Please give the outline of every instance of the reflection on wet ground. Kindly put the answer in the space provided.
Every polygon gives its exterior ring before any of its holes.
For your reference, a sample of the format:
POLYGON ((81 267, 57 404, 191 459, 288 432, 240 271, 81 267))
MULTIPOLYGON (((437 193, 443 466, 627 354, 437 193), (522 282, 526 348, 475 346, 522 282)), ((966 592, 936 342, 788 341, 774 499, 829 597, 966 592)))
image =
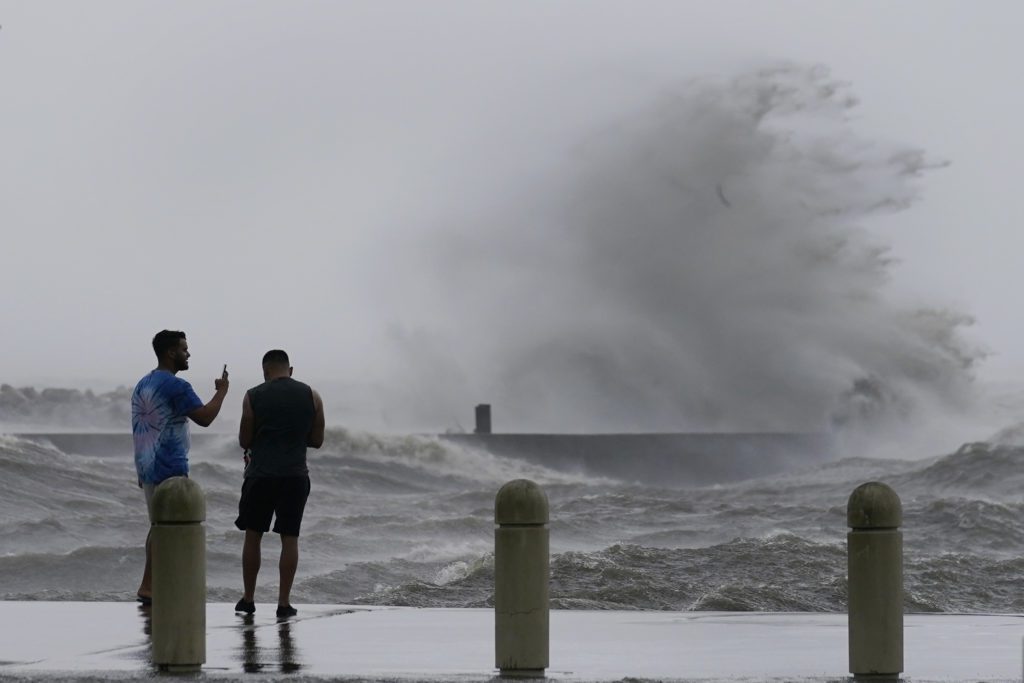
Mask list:
MULTIPOLYGON (((302 670, 301 654, 296 645, 292 632, 291 618, 278 619, 276 623, 257 624, 253 615, 239 616, 238 630, 241 636, 241 645, 235 649, 236 658, 241 664, 242 671, 249 673, 296 673, 302 670), (276 636, 271 636, 271 629, 276 630, 276 636)), ((152 657, 152 623, 151 608, 140 606, 138 611, 142 624, 142 630, 144 637, 144 647, 136 651, 136 657, 149 663, 152 657)))
POLYGON ((151 605, 138 605, 138 612, 142 622, 142 634, 143 632, 142 646, 137 652, 135 656, 140 660, 152 666, 152 622, 151 605))
POLYGON ((262 673, 275 670, 284 673, 293 673, 301 671, 300 653, 296 647, 291 632, 291 623, 289 619, 281 619, 274 625, 256 625, 253 615, 246 615, 241 618, 241 646, 237 656, 244 672, 251 673, 262 673), (269 635, 269 631, 272 626, 276 626, 276 639, 269 635))
POLYGON ((147 642, 151 643, 152 629, 152 620, 151 607, 147 606, 139 605, 139 613, 142 619, 143 629, 143 633, 146 637, 147 642))

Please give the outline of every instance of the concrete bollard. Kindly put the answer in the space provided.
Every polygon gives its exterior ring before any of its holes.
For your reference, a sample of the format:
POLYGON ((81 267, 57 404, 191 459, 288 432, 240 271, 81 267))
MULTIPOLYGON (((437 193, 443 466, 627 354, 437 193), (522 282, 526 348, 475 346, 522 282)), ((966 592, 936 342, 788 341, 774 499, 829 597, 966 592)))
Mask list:
POLYGON ((848 534, 848 609, 849 669, 855 680, 897 680, 903 669, 903 597, 902 532, 898 530, 902 520, 901 500, 890 487, 880 482, 868 482, 856 488, 848 499, 847 518, 851 530, 848 534))
POLYGON ((180 672, 199 671, 206 658, 206 548, 205 529, 202 523, 205 519, 205 501, 201 488, 193 481, 185 477, 171 477, 157 486, 152 498, 153 522, 151 533, 152 573, 152 662, 163 670, 180 672))
POLYGON ((494 568, 495 592, 495 662, 502 676, 527 677, 542 677, 549 664, 549 520, 547 497, 541 488, 531 480, 519 479, 508 482, 498 491, 495 502, 495 545, 494 568))

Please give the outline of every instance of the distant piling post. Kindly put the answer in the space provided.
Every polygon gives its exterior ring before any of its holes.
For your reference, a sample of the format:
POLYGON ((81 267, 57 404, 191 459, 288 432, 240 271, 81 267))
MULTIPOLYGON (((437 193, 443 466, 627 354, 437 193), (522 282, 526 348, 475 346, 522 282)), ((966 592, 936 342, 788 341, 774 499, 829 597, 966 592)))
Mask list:
POLYGON ((904 667, 902 533, 899 529, 902 521, 901 501, 892 488, 880 482, 868 482, 856 488, 848 499, 847 518, 851 530, 848 534, 848 612, 849 670, 856 680, 897 680, 904 667))
POLYGON ((546 494, 535 482, 519 478, 505 484, 496 495, 495 506, 494 604, 495 608, 495 662, 502 676, 521 677, 543 677, 549 661, 549 509, 546 494))
POLYGON ((152 662, 162 670, 178 672, 198 672, 206 659, 206 567, 205 500, 201 488, 191 479, 179 476, 170 478, 158 485, 152 498, 153 522, 151 533, 152 573, 152 662))
POLYGON ((475 408, 475 426, 474 433, 481 434, 490 434, 492 431, 491 416, 491 408, 490 404, 478 404, 475 408))

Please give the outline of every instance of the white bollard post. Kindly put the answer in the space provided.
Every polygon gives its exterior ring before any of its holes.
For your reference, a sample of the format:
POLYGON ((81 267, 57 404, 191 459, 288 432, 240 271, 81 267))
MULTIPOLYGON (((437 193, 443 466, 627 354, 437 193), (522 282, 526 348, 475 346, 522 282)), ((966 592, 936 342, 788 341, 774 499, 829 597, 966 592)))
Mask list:
POLYGON ((205 519, 205 501, 201 488, 188 477, 172 477, 159 484, 153 494, 153 525, 151 531, 152 573, 152 662, 162 670, 177 672, 198 672, 206 659, 205 645, 206 625, 206 556, 205 529, 202 523, 205 519))
POLYGON ((542 489, 532 481, 521 479, 508 482, 498 492, 495 502, 495 538, 494 581, 496 667, 502 676, 525 677, 542 677, 549 664, 549 557, 548 500, 542 489))
POLYGON ((869 482, 857 487, 850 496, 847 509, 848 527, 848 605, 849 669, 855 680, 898 680, 903 668, 903 609, 902 534, 899 530, 902 520, 901 500, 890 487, 880 482, 869 482))

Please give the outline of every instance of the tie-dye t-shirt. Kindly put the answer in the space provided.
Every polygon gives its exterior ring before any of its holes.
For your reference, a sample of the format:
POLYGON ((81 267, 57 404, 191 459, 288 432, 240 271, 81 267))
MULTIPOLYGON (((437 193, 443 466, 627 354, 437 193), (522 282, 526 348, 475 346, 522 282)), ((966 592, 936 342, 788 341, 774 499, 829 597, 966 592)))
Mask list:
POLYGON ((188 474, 188 456, 190 441, 187 414, 204 405, 189 383, 164 370, 153 370, 138 382, 132 396, 132 421, 134 441, 135 462, 140 483, 150 483, 157 484, 170 477, 188 474))

